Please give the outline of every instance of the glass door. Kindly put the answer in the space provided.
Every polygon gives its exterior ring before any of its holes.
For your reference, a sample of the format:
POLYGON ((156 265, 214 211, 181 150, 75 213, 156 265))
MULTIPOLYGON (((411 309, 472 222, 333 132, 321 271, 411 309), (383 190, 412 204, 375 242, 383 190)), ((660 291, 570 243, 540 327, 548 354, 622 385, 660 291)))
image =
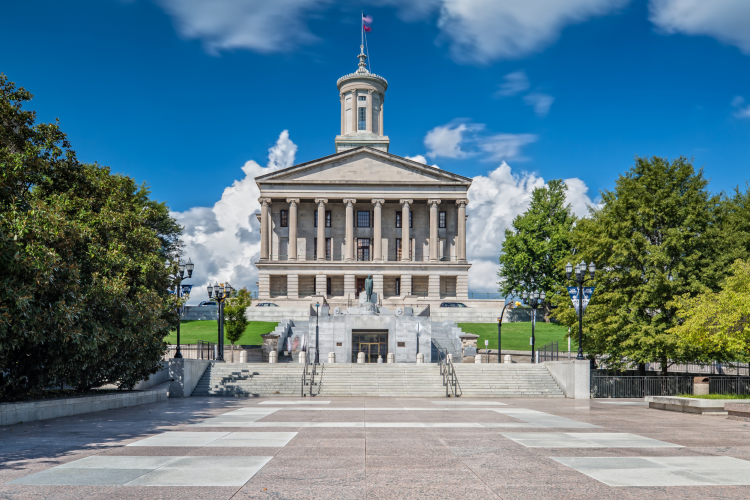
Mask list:
POLYGON ((377 363, 380 347, 380 343, 360 343, 360 352, 365 352, 365 363, 377 363))

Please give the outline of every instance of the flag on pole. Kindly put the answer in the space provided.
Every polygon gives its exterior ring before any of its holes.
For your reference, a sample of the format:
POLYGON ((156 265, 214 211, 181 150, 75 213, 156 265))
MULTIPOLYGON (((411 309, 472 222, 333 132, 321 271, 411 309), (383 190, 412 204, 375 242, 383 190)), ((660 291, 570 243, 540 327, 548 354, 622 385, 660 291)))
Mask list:
POLYGON ((363 25, 363 28, 365 32, 370 32, 372 31, 371 27, 367 25, 363 25))
POLYGON ((363 16, 362 19, 363 23, 370 24, 373 22, 373 18, 371 16, 362 14, 364 15, 363 16))

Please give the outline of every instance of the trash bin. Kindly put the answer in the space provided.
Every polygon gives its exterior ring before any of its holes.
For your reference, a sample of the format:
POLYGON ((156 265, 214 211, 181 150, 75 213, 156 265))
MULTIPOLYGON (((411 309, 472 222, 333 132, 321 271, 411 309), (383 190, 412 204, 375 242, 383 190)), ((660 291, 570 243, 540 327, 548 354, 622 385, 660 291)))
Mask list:
POLYGON ((694 377, 693 388, 693 395, 709 395, 709 377, 694 377))

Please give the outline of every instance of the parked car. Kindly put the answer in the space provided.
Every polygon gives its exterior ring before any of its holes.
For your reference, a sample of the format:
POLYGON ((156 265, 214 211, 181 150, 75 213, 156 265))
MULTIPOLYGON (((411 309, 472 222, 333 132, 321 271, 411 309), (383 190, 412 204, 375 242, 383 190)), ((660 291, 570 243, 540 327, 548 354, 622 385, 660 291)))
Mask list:
POLYGON ((457 302, 445 302, 441 303, 440 307, 459 307, 464 308, 468 307, 465 304, 457 302))
POLYGON ((216 307, 218 306, 217 302, 213 301, 203 301, 199 304, 199 308, 201 306, 211 306, 216 307))
POLYGON ((279 307, 276 304, 268 302, 263 302, 256 304, 256 307, 279 307))

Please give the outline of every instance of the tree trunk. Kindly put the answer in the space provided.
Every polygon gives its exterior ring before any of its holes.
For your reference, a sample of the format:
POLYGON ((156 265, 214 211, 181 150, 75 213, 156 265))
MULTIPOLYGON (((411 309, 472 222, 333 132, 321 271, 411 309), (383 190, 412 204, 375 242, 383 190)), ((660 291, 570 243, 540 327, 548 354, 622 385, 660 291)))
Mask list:
POLYGON ((641 376, 645 376, 646 374, 646 372, 645 363, 639 363, 638 366, 639 375, 641 376))
POLYGON ((668 360, 666 357, 662 357, 661 360, 661 375, 665 377, 668 373, 668 360))
POLYGON ((234 363, 234 356, 233 358, 234 350, 234 344, 233 342, 231 343, 230 358, 232 363, 234 363))
POLYGON ((546 323, 550 323, 551 321, 551 311, 550 306, 548 303, 544 303, 544 322, 546 323))

